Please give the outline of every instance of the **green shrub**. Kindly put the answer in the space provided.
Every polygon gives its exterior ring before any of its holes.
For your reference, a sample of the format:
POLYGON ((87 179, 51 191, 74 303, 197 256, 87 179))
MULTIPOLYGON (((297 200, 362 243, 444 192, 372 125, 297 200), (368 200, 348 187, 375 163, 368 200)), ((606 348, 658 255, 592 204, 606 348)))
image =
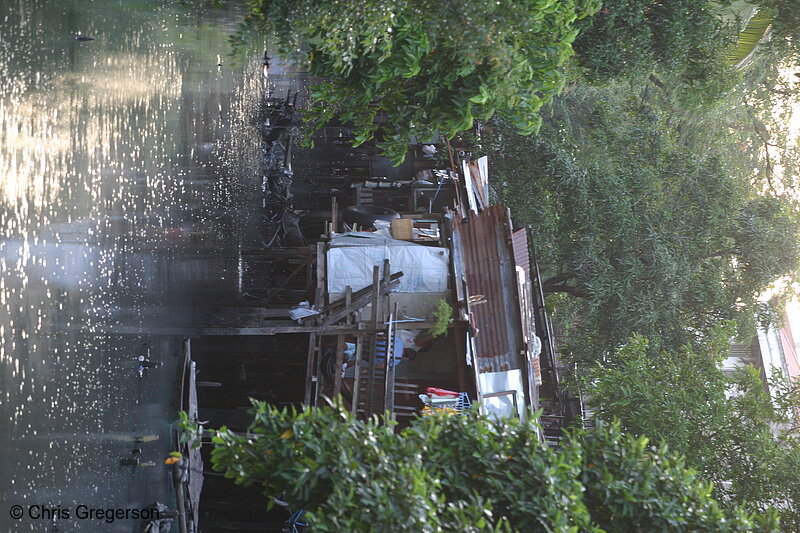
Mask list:
POLYGON ((436 301, 436 306, 433 312, 433 325, 427 332, 434 337, 447 334, 448 327, 453 321, 452 312, 453 314, 452 308, 444 299, 440 298, 436 301))
POLYGON ((211 458, 214 469, 241 484, 262 485, 268 506, 272 495, 284 492, 291 509, 305 509, 313 531, 407 531, 411 532, 458 531, 592 532, 615 531, 776 531, 776 519, 748 514, 740 510, 724 511, 710 496, 711 488, 663 448, 648 448, 646 439, 624 436, 616 425, 600 425, 596 430, 569 434, 560 450, 552 450, 539 441, 539 429, 531 415, 524 421, 513 419, 496 422, 473 411, 464 417, 432 416, 415 419, 408 428, 395 433, 391 425, 377 420, 359 421, 340 407, 310 408, 303 411, 276 408, 254 401, 254 420, 247 434, 237 434, 222 427, 214 433, 211 458))

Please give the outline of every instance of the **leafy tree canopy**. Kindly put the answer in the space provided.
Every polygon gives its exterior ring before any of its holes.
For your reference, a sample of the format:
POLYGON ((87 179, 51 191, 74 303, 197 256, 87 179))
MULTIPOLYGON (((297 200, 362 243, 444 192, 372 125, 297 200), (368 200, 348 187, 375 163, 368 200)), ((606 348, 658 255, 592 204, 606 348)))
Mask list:
POLYGON ((706 100, 712 100, 731 88, 737 77, 734 68, 739 58, 735 52, 746 28, 741 16, 751 16, 755 12, 762 23, 746 50, 754 50, 760 40, 764 48, 776 51, 787 61, 797 61, 800 57, 800 6, 793 0, 671 0, 667 2, 655 0, 606 0, 596 16, 579 21, 580 34, 575 43, 577 60, 588 80, 603 82, 613 79, 641 77, 651 74, 664 74, 700 98, 705 93, 706 100))
POLYGON ((782 52, 788 60, 796 64, 800 64, 800 4, 793 0, 752 0, 752 3, 757 5, 769 15, 771 20, 771 34, 766 43, 769 47, 776 48, 782 52))
POLYGON ((484 148, 493 156, 495 181, 506 184, 499 192, 514 212, 518 223, 530 225, 543 269, 545 291, 567 293, 579 301, 581 321, 582 351, 588 359, 623 343, 633 332, 656 337, 675 347, 710 330, 720 320, 738 319, 744 333, 752 333, 753 317, 766 311, 756 298, 779 277, 796 277, 800 254, 798 210, 794 199, 777 191, 769 191, 747 170, 730 165, 725 150, 735 148, 712 138, 726 135, 724 130, 704 128, 706 134, 682 132, 682 117, 648 93, 634 99, 618 89, 573 89, 556 101, 539 136, 527 138, 518 136, 497 119, 482 140, 484 148))
POLYGON ((800 464, 800 444, 795 410, 800 401, 800 383, 791 384, 775 376, 773 384, 779 392, 775 402, 765 390, 759 374, 750 366, 728 376, 720 367, 728 347, 729 332, 722 327, 704 349, 691 350, 688 346, 671 353, 658 349, 642 337, 635 336, 606 363, 597 363, 586 378, 587 390, 601 420, 619 420, 623 429, 633 435, 644 435, 686 457, 687 464, 699 470, 703 478, 714 482, 716 496, 723 501, 746 505, 749 509, 763 512, 771 508, 781 511, 783 531, 797 531, 800 526, 800 483, 793 473, 800 464), (786 432, 772 432, 779 427, 786 432))
POLYGON ((708 0, 671 0, 667 2, 650 0, 606 0, 598 15, 579 23, 581 32, 575 44, 579 63, 585 70, 590 79, 601 81, 615 78, 645 75, 655 72, 670 72, 687 84, 707 82, 726 73, 724 59, 726 50, 733 45, 738 34, 738 26, 733 22, 727 22, 721 15, 721 8, 728 3, 708 0))
POLYGON ((304 509, 314 531, 520 531, 533 532, 700 531, 717 532, 778 531, 775 516, 750 514, 737 507, 726 511, 710 496, 712 488, 663 447, 649 447, 646 439, 623 436, 616 425, 602 424, 595 430, 570 434, 556 451, 539 442, 536 422, 512 419, 499 423, 473 413, 464 417, 424 417, 414 420, 409 427, 398 432, 374 419, 361 423, 339 408, 313 408, 300 412, 276 408, 254 401, 255 419, 245 436, 222 428, 214 433, 213 467, 238 483, 261 485, 267 497, 283 492, 292 509, 304 509))
POLYGON ((322 80, 311 90, 315 105, 306 117, 318 127, 338 114, 341 119, 354 125, 356 144, 373 139, 396 164, 401 163, 412 135, 425 140, 438 131, 447 137, 472 126, 474 118, 486 118, 500 110, 522 134, 537 130, 539 108, 562 90, 563 66, 572 53, 571 45, 577 34, 574 22, 597 11, 599 0, 482 0, 464 3, 456 0, 420 1, 401 0, 354 2, 316 2, 309 0, 256 0, 250 4, 249 21, 258 28, 275 34, 280 51, 292 56, 322 80))

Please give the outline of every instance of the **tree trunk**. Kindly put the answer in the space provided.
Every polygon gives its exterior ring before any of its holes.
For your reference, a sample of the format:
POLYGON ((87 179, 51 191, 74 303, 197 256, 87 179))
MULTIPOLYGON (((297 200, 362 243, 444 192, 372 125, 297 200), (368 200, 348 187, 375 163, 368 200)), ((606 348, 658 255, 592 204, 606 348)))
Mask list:
POLYGON ((563 273, 565 274, 560 274, 547 279, 542 284, 544 292, 553 292, 549 289, 553 286, 560 285, 572 279, 576 276, 571 273, 563 273))
POLYGON ((576 277, 574 274, 569 273, 570 274, 561 274, 550 278, 543 282, 542 287, 544 293, 566 293, 579 298, 587 298, 590 294, 566 283, 576 277))

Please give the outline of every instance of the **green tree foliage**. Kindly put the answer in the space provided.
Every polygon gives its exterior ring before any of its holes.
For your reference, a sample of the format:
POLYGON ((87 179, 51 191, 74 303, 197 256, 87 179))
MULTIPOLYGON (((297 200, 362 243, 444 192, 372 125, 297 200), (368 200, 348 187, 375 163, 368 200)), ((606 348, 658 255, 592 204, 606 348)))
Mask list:
POLYGON ((753 0, 753 2, 772 14, 772 22, 771 35, 767 45, 776 48, 786 56, 788 60, 796 64, 800 64, 800 4, 794 0, 753 0))
POLYGON ((506 185, 499 191, 521 224, 530 225, 543 270, 545 291, 567 293, 580 301, 582 343, 573 338, 573 348, 589 359, 625 341, 632 333, 655 336, 674 347, 713 328, 719 320, 738 319, 744 333, 752 331, 752 317, 765 311, 756 297, 780 276, 796 276, 800 247, 797 236, 800 229, 795 201, 776 192, 763 193, 763 185, 754 182, 751 173, 729 166, 723 143, 712 139, 725 131, 706 129, 705 143, 698 132, 687 134, 680 130, 681 117, 646 93, 635 100, 618 89, 574 89, 557 100, 540 134, 531 138, 518 137, 499 121, 494 121, 483 144, 493 156, 495 181, 506 185))
POLYGON ((424 1, 399 0, 355 2, 316 2, 309 0, 253 1, 250 5, 249 21, 256 27, 275 34, 280 51, 292 56, 322 80, 311 90, 315 104, 306 117, 317 127, 336 116, 354 125, 356 144, 375 139, 386 154, 398 165, 404 157, 410 137, 429 138, 437 131, 448 137, 471 127, 475 118, 486 118, 501 110, 521 133, 535 132, 539 124, 538 110, 563 88, 563 65, 572 53, 571 44, 576 36, 575 21, 597 10, 599 0, 482 0, 465 3, 454 0, 424 1))
POLYGON ((304 509, 314 531, 523 531, 528 532, 679 531, 777 531, 774 516, 750 514, 741 509, 723 510, 710 495, 712 488, 663 447, 648 447, 646 439, 623 436, 617 426, 601 424, 596 430, 568 435, 560 449, 554 451, 538 441, 538 427, 531 421, 508 420, 497 423, 473 413, 465 417, 425 417, 417 419, 407 428, 398 432, 374 419, 363 423, 339 408, 314 408, 300 412, 276 408, 254 401, 255 419, 245 436, 222 428, 213 434, 212 466, 238 483, 262 485, 266 497, 283 492, 292 509, 304 509))
POLYGON ((435 306, 432 314, 433 316, 433 322, 432 326, 427 332, 434 337, 447 334, 448 328, 453 321, 453 311, 451 306, 443 298, 439 298, 435 303, 435 306))
POLYGON ((800 384, 791 385, 776 378, 779 398, 775 402, 764 389, 760 376, 751 366, 728 376, 723 372, 720 365, 728 347, 727 334, 722 329, 702 351, 685 347, 678 351, 667 352, 649 345, 646 339, 636 336, 616 353, 612 363, 600 363, 593 367, 586 380, 587 390, 601 420, 620 420, 623 430, 631 434, 645 436, 685 457, 687 464, 701 472, 703 478, 713 482, 716 496, 724 502, 743 504, 749 509, 764 512, 771 508, 780 511, 784 531, 796 531, 800 523, 800 491, 800 485, 795 476, 786 474, 786 469, 797 465, 800 458, 800 444, 793 427, 796 422, 794 410, 800 399, 800 384), (772 433, 776 427, 790 431, 772 433))
POLYGON ((784 63, 800 62, 800 4, 794 0, 751 0, 734 2, 730 0, 671 0, 667 2, 655 0, 607 0, 597 14, 578 23, 580 33, 574 44, 576 61, 584 78, 593 83, 606 83, 610 80, 633 79, 641 80, 652 75, 663 78, 662 82, 678 90, 681 105, 689 109, 714 103, 734 88, 742 75, 733 67, 754 49, 760 48, 770 54, 778 54, 784 63), (755 11, 757 15, 748 24, 738 16, 751 14, 755 11), (741 8, 750 5, 750 10, 741 8))
POLYGON ((578 62, 586 71, 590 80, 601 81, 616 78, 641 76, 653 73, 670 73, 683 83, 706 87, 733 71, 724 64, 725 51, 734 44, 739 27, 722 19, 720 7, 729 2, 716 2, 709 0, 671 0, 667 2, 651 0, 607 0, 598 14, 580 23, 581 32, 575 43, 578 62))
POLYGON ((798 187, 800 153, 793 125, 800 95, 798 79, 787 66, 787 56, 774 50, 764 49, 742 70, 742 82, 712 109, 689 112, 678 110, 673 103, 676 99, 674 89, 667 87, 656 90, 672 115, 671 123, 683 142, 693 150, 717 154, 725 161, 727 166, 749 176, 754 186, 775 193, 792 190, 798 187))
POLYGON ((727 52, 725 60, 732 64, 736 65, 750 57, 767 35, 772 26, 774 15, 774 11, 769 9, 758 9, 747 22, 745 26, 739 33, 736 45, 727 52))

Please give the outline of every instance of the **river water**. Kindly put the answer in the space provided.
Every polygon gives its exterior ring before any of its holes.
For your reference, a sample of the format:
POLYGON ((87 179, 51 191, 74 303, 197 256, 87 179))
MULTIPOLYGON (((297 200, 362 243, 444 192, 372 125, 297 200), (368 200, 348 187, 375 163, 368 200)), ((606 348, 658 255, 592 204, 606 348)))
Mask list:
POLYGON ((168 468, 163 463, 170 446, 170 424, 175 420, 176 376, 182 340, 178 326, 191 323, 196 306, 237 296, 236 249, 254 238, 252 193, 258 186, 259 137, 255 120, 261 86, 260 55, 256 50, 232 57, 228 37, 235 32, 243 10, 235 5, 219 9, 146 0, 0 0, 0 323, 0 531, 141 531, 142 521, 117 520, 112 523, 76 517, 76 506, 132 510, 159 501, 173 507, 168 468), (160 364, 139 377, 137 357, 141 354, 160 364), (141 449, 141 466, 120 466, 135 447, 141 449), (23 518, 11 519, 12 505, 23 506, 23 518), (95 40, 75 41, 77 31, 95 40))

